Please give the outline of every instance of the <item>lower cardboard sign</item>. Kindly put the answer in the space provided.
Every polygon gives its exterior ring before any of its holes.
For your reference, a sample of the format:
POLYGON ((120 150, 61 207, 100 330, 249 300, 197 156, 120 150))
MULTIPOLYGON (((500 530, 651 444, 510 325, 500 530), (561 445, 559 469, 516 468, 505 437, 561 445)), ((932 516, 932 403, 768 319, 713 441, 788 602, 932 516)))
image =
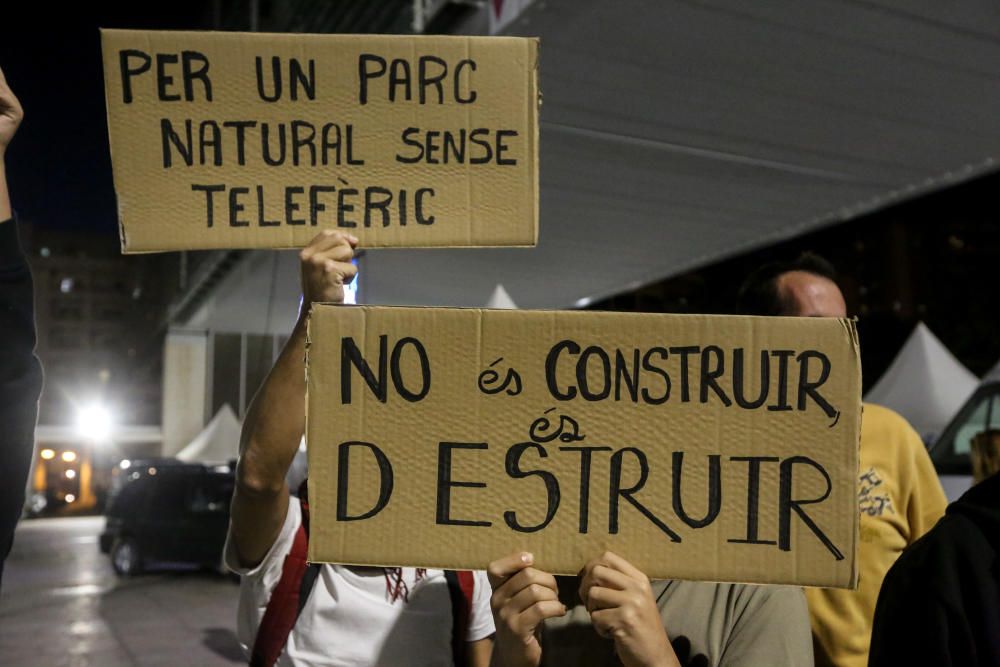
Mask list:
POLYGON ((309 322, 307 431, 311 517, 310 562, 482 570, 492 560, 518 550, 532 551, 538 567, 556 574, 575 574, 588 560, 608 549, 620 554, 652 578, 855 587, 858 532, 857 480, 861 382, 857 336, 853 321, 836 319, 337 306, 314 304, 309 322))

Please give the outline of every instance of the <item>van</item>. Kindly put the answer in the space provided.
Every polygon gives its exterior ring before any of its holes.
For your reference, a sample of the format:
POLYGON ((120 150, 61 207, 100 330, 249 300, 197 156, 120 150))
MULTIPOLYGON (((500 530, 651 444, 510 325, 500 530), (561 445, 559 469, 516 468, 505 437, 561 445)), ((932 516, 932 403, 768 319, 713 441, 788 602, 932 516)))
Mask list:
POLYGON ((990 429, 1000 429, 1000 365, 985 376, 981 384, 953 418, 930 448, 930 455, 950 503, 956 500, 972 486, 971 442, 976 435, 990 429))
POLYGON ((120 470, 119 477, 106 511, 106 525, 99 542, 102 553, 109 554, 113 570, 120 576, 135 576, 151 566, 192 565, 223 571, 223 549, 229 521, 229 508, 235 482, 233 466, 209 466, 162 460, 157 461, 131 462, 128 468, 120 470))

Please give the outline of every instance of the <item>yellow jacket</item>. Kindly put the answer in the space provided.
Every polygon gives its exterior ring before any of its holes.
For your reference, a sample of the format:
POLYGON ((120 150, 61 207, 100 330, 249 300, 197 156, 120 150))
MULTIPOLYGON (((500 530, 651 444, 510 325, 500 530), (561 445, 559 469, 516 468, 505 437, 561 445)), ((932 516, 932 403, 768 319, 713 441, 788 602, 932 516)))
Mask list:
POLYGON ((863 404, 859 465, 860 536, 858 557, 859 587, 857 591, 837 589, 806 589, 814 641, 816 666, 866 667, 875 606, 884 576, 902 551, 930 529, 943 515, 947 501, 923 442, 905 419, 889 409, 873 404, 863 404))

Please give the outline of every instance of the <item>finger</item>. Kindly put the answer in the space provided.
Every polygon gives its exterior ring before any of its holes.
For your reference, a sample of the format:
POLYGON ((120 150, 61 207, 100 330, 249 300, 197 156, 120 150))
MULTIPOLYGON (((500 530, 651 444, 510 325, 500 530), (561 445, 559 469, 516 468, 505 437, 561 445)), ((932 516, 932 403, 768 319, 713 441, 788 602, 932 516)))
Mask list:
POLYGON ((359 242, 358 238, 351 233, 328 229, 323 232, 326 241, 321 241, 324 250, 341 245, 352 248, 356 247, 359 242))
POLYGON ((349 257, 344 261, 339 261, 335 258, 340 255, 331 251, 314 254, 308 257, 303 256, 303 265, 312 277, 316 279, 321 279, 327 274, 338 274, 353 277, 357 272, 357 267, 351 262, 349 257))
POLYGON ((622 557, 610 551, 606 551, 602 555, 599 560, 605 565, 618 571, 637 581, 648 581, 646 575, 622 557))
POLYGON ((526 568, 510 576, 508 580, 496 589, 491 599, 491 605, 497 609, 505 605, 507 601, 516 595, 521 591, 534 585, 541 586, 552 590, 557 593, 557 585, 553 576, 536 568, 526 567, 526 568))
POLYGON ((348 285, 352 283, 356 277, 358 272, 358 267, 351 263, 341 263, 342 268, 337 269, 341 272, 343 284, 348 285))
POLYGON ((319 252, 308 256, 304 254, 308 251, 303 251, 302 262, 303 270, 308 272, 312 277, 319 278, 335 269, 354 275, 357 271, 357 266, 352 262, 349 246, 339 246, 347 251, 330 250, 323 252, 319 252))
POLYGON ((602 564, 597 564, 585 572, 579 587, 579 597, 587 605, 588 591, 596 586, 621 590, 626 590, 634 586, 634 581, 623 573, 602 564))
POLYGON ((603 562, 601 555, 587 562, 584 566, 577 574, 579 580, 578 595, 583 602, 586 603, 586 590, 595 584, 591 581, 591 574, 597 566, 607 567, 603 562))
POLYGON ((590 589, 586 605, 588 612, 593 612, 599 610, 617 608, 624 606, 630 600, 630 594, 625 591, 596 586, 590 589))
POLYGON ((496 590, 507 581, 510 577, 524 569, 531 566, 533 562, 533 554, 526 552, 516 552, 500 559, 494 561, 490 563, 487 569, 487 574, 492 588, 496 590))
POLYGON ((330 276, 336 282, 346 285, 353 281, 357 273, 358 269, 353 263, 347 262, 339 262, 332 260, 326 260, 323 267, 324 272, 330 276))
POLYGON ((338 261, 349 262, 354 258, 354 249, 344 240, 330 247, 313 251, 312 258, 319 258, 323 260, 330 259, 338 261))
POLYGON ((538 584, 531 584, 518 592, 506 602, 505 606, 509 608, 512 612, 520 614, 536 603, 544 601, 558 600, 558 596, 557 592, 545 586, 538 584))
POLYGON ((588 561, 578 573, 579 577, 583 578, 597 566, 603 566, 608 567, 605 557, 609 552, 606 551, 600 555, 595 557, 588 561))
POLYGON ((516 624, 522 630, 533 630, 546 619, 564 616, 567 612, 566 608, 562 603, 557 600, 546 600, 535 603, 517 615, 516 624))
POLYGON ((558 592, 556 580, 554 576, 545 571, 531 567, 524 569, 510 577, 508 581, 509 586, 516 591, 518 591, 532 585, 540 585, 558 592))
POLYGON ((304 249, 303 253, 313 254, 328 249, 345 242, 352 247, 357 245, 358 239, 352 235, 339 231, 327 229, 316 235, 304 249))

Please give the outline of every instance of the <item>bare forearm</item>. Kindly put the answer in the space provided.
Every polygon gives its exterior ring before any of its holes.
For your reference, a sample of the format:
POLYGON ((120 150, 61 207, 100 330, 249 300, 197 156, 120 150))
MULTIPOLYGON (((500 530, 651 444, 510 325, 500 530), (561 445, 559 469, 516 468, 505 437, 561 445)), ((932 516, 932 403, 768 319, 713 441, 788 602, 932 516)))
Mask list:
MULTIPOLYGON (((299 446, 304 431, 306 388, 305 374, 306 320, 303 315, 297 323, 278 360, 252 401, 242 429, 236 488, 232 503, 230 535, 243 567, 254 567, 262 561, 277 538, 288 514, 289 494, 285 478, 299 446)), ((320 301, 342 302, 343 285, 353 279, 356 269, 351 262, 356 238, 327 230, 319 234, 301 253, 304 304, 320 301)))
POLYGON ((491 661, 491 656, 494 643, 492 637, 468 643, 468 655, 466 663, 468 667, 490 667, 491 661))
POLYGON ((305 392, 303 359, 305 348, 304 322, 299 322, 296 326, 281 355, 252 402, 244 422, 237 468, 237 484, 231 508, 231 538, 243 567, 253 567, 261 562, 279 534, 287 513, 289 492, 284 478, 295 455, 303 433, 305 392))
POLYGON ((343 285, 354 277, 357 268, 351 263, 356 237, 328 230, 319 234, 301 254, 304 308, 290 338, 278 360, 251 404, 242 432, 239 483, 259 493, 277 492, 284 488, 284 479, 303 435, 305 416, 306 387, 304 362, 306 343, 307 309, 316 301, 343 302, 343 285))
POLYGON ((10 219, 13 215, 6 178, 4 162, 4 154, 0 151, 0 222, 10 219))
POLYGON ((305 343, 305 316, 296 325, 279 358, 252 401, 245 420, 241 438, 239 475, 241 484, 257 492, 278 492, 283 488, 285 476, 297 451, 303 434, 306 390, 304 367, 305 343))

